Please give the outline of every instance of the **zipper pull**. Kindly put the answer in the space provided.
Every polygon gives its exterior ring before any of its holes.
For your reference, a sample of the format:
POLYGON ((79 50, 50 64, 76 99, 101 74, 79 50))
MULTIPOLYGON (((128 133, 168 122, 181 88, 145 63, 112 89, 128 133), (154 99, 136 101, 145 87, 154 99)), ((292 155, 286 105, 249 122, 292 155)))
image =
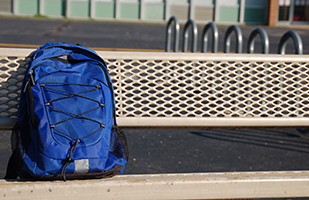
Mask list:
POLYGON ((34 76, 33 72, 35 71, 31 70, 29 73, 30 78, 32 85, 30 86, 34 86, 35 84, 34 76))
POLYGON ((29 73, 28 77, 29 75, 29 79, 28 80, 25 84, 25 86, 23 92, 25 93, 30 82, 31 80, 31 86, 34 86, 35 85, 35 81, 33 75, 33 71, 32 69, 29 73))

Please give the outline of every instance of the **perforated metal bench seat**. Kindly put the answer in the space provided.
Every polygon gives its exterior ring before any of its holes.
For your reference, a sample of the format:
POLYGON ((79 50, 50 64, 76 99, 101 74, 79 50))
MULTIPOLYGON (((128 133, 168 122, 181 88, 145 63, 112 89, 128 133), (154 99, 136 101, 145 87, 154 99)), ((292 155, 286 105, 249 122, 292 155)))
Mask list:
MULTIPOLYGON (((309 122, 308 94, 309 76, 309 57, 297 55, 227 54, 175 53, 129 52, 103 52, 98 52, 107 63, 112 78, 116 96, 118 124, 123 127, 297 127, 308 126, 309 122)), ((32 49, 0 49, 0 67, 1 73, 0 77, 1 123, 1 128, 12 128, 17 112, 19 90, 25 69, 24 57, 31 53, 32 49)))

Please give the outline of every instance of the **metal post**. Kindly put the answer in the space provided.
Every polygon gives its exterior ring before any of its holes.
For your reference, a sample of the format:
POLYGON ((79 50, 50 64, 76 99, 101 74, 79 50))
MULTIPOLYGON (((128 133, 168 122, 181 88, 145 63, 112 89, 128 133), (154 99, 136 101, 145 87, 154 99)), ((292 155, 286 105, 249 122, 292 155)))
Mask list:
POLYGON ((89 9, 90 7, 89 11, 90 9, 90 16, 89 17, 91 18, 95 18, 95 4, 94 0, 90 0, 89 4, 90 3, 89 9))
POLYGON ((303 45, 302 40, 298 33, 292 30, 289 30, 281 37, 278 48, 278 54, 285 54, 286 45, 289 38, 291 37, 293 39, 295 46, 295 54, 303 55, 303 45))
POLYGON ((244 22, 245 8, 245 1, 247 0, 240 0, 239 9, 239 21, 242 25, 244 22))
POLYGON ((251 32, 251 33, 249 37, 247 49, 247 53, 252 54, 254 53, 254 47, 256 36, 259 34, 261 38, 262 42, 262 53, 264 54, 268 54, 269 52, 269 38, 267 32, 263 29, 259 27, 255 29, 251 32))
POLYGON ((38 10, 38 14, 40 15, 44 15, 44 0, 40 0, 38 1, 39 5, 37 6, 39 6, 38 10))
POLYGON ((144 20, 145 18, 145 13, 144 15, 145 9, 145 0, 139 0, 139 8, 140 16, 139 14, 140 20, 144 20))
POLYGON ((195 5, 195 0, 190 0, 189 7, 189 17, 190 19, 194 19, 194 10, 195 6, 194 3, 195 5))
POLYGON ((220 4, 220 0, 216 0, 214 3, 215 8, 214 9, 214 20, 212 21, 217 22, 219 21, 219 12, 220 4))
POLYGON ((17 15, 18 13, 18 1, 17 0, 13 0, 12 3, 12 11, 13 15, 17 15))
POLYGON ((120 0, 115 0, 115 19, 120 19, 120 0))
POLYGON ((208 37, 209 29, 213 30, 212 31, 212 37, 213 41, 212 46, 212 53, 217 53, 218 51, 218 38, 219 36, 218 29, 215 23, 214 22, 210 22, 204 27, 202 35, 202 52, 205 53, 207 52, 208 37))
POLYGON ((172 23, 174 23, 174 52, 178 52, 179 46, 179 38, 180 26, 177 17, 173 16, 169 19, 169 20, 167 24, 166 33, 166 44, 165 48, 166 52, 170 52, 171 48, 171 41, 172 27, 172 23))
POLYGON ((233 31, 235 32, 236 36, 236 53, 242 53, 242 45, 243 41, 242 38, 242 34, 241 30, 238 26, 234 25, 231 25, 227 30, 225 35, 224 42, 224 53, 229 53, 230 51, 230 45, 231 35, 233 31))
POLYGON ((197 49, 197 39, 198 31, 196 23, 193 20, 189 19, 185 25, 184 29, 183 40, 183 52, 187 52, 188 50, 188 42, 189 32, 189 28, 191 25, 192 35, 192 52, 195 53, 197 49))
POLYGON ((170 14, 169 9, 170 11, 170 7, 169 0, 165 0, 165 20, 168 21, 170 14))
POLYGON ((69 18, 70 9, 69 8, 69 0, 65 0, 65 17, 68 18, 69 18))

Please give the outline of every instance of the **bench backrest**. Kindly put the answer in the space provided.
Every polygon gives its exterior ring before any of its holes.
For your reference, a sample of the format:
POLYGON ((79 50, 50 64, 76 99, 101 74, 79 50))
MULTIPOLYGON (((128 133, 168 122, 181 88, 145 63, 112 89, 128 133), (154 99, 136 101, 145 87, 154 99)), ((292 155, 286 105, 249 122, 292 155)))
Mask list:
MULTIPOLYGON (((98 51, 99 55, 107 62, 115 90, 117 109, 117 118, 119 126, 126 127, 295 127, 308 126, 309 122, 309 92, 309 56, 295 55, 231 54, 172 53, 136 52, 116 52, 98 51)), ((20 88, 26 63, 25 58, 35 49, 18 49, 0 48, 0 128, 5 129, 12 128, 16 118, 20 88)))

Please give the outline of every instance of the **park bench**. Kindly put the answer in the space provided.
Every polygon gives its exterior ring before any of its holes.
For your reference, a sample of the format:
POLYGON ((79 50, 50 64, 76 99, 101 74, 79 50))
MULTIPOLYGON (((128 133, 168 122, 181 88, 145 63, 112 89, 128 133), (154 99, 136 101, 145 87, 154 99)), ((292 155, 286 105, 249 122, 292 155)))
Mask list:
MULTIPOLYGON (((292 127, 307 127, 309 123, 309 57, 300 55, 225 54, 129 52, 118 52, 98 51, 98 53, 107 63, 115 90, 117 106, 117 118, 119 126, 125 128, 238 128, 279 127, 283 128, 292 127)), ((59 181, 47 182, 33 182, 0 180, 0 199, 66 199, 191 199, 208 199, 309 197, 309 171, 303 171, 250 172, 162 174, 140 175, 124 175, 102 180, 79 180, 64 182, 59 181)), ((26 67, 27 57, 34 49, 0 48, 0 128, 5 131, 12 128, 16 120, 20 88, 26 67)))

